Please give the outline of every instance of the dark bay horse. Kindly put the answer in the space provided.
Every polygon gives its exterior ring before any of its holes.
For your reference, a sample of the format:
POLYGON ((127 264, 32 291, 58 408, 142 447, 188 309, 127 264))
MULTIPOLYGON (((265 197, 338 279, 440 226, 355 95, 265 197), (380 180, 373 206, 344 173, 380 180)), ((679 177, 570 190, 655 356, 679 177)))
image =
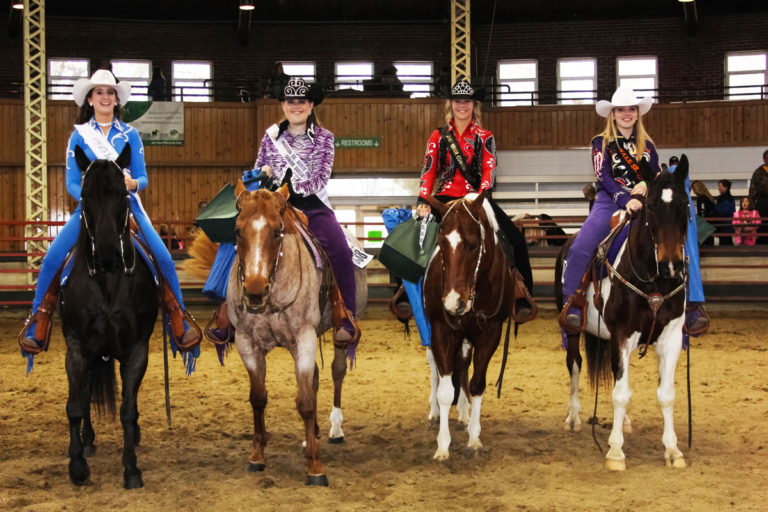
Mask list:
POLYGON ((76 162, 84 174, 81 197, 81 222, 72 271, 60 296, 59 311, 67 348, 66 363, 69 391, 66 409, 70 424, 69 475, 74 484, 83 485, 91 473, 85 457, 95 454, 95 434, 91 422, 91 401, 114 416, 116 385, 114 360, 119 360, 122 383, 122 399, 120 417, 124 432, 123 463, 125 489, 143 487, 141 472, 136 465, 135 447, 141 441, 138 421, 137 394, 147 367, 149 340, 154 328, 158 312, 159 296, 149 269, 133 247, 129 223, 130 203, 122 169, 130 164, 130 145, 126 145, 116 161, 98 160, 91 162, 80 147, 75 148, 76 162))
POLYGON ((469 441, 465 453, 467 457, 474 457, 482 447, 480 440, 480 415, 488 365, 500 341, 504 321, 511 316, 514 300, 514 275, 500 244, 495 216, 483 193, 444 204, 430 197, 429 204, 442 216, 437 241, 437 246, 426 272, 424 283, 424 304, 426 316, 431 324, 431 349, 427 352, 433 371, 433 392, 430 400, 433 419, 435 410, 439 406, 440 429, 437 440, 439 446, 433 458, 439 461, 448 459, 451 438, 447 421, 455 391, 452 376, 459 375, 457 381, 461 389, 458 404, 460 424, 468 424, 469 441), (467 379, 470 362, 474 365, 472 380, 467 379), (471 416, 469 410, 468 396, 471 400, 471 416))
MULTIPOLYGON (((622 450, 623 433, 632 431, 626 412, 631 394, 628 379, 630 353, 642 345, 642 355, 652 343, 657 353, 660 377, 656 395, 664 417, 663 441, 667 466, 686 467, 683 455, 678 448, 673 423, 673 410, 675 398, 674 375, 682 344, 686 296, 685 284, 686 266, 684 251, 688 220, 688 198, 684 183, 690 167, 684 154, 674 174, 664 171, 654 177, 646 162, 642 161, 641 168, 648 187, 645 205, 632 221, 627 238, 618 252, 611 272, 599 284, 603 304, 598 336, 598 311, 592 299, 596 289, 593 282, 588 291, 587 329, 584 333, 590 382, 595 386, 609 379, 611 370, 614 381, 612 398, 614 414, 606 465, 609 470, 626 470, 625 456, 622 450)), ((580 431, 578 385, 582 362, 579 346, 579 334, 567 338, 567 365, 571 378, 570 396, 565 429, 580 431)), ((561 280, 563 263, 573 238, 562 249, 557 259, 555 280, 557 306, 563 308, 562 284, 561 280)))

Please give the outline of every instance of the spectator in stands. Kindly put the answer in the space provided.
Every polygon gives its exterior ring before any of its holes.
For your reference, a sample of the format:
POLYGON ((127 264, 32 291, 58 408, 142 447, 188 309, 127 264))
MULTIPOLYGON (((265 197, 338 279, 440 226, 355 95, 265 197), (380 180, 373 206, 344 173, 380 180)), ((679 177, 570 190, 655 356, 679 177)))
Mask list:
POLYGON ((676 166, 679 164, 679 159, 677 156, 673 156, 669 158, 669 162, 668 167, 669 168, 676 166))
POLYGON ((393 65, 388 68, 385 68, 382 72, 382 81, 386 86, 388 92, 396 91, 401 92, 404 90, 403 84, 397 75, 397 68, 393 65))
POLYGON ((175 230, 170 230, 167 224, 164 223, 159 225, 159 232, 160 236, 163 240, 164 244, 172 250, 176 250, 180 249, 180 244, 176 237, 177 236, 175 230))
POLYGON ((556 224, 548 214, 540 214, 540 218, 541 220, 540 225, 544 228, 546 236, 559 236, 562 238, 548 238, 547 241, 549 246, 563 246, 568 238, 565 231, 556 224))
MULTIPOLYGON (((759 214, 760 217, 768 217, 768 149, 763 154, 763 160, 764 164, 756 169, 753 174, 750 187, 749 194, 752 203, 759 214)), ((756 244, 761 245, 768 244, 768 223, 763 223, 761 227, 756 232, 764 236, 757 236, 756 244)))
POLYGON ((667 171, 669 168, 667 164, 665 163, 661 163, 661 170, 663 171, 667 171))
POLYGON ((284 72, 283 63, 276 63, 274 67, 272 77, 271 75, 266 98, 277 99, 281 97, 284 89, 288 84, 291 77, 284 72))
MULTIPOLYGON (((730 191, 732 184, 730 180, 725 179, 718 182, 718 189, 720 194, 716 200, 715 211, 715 217, 726 219, 731 219, 736 210, 735 205, 735 201, 730 191)), ((733 227, 727 224, 720 223, 717 227, 717 232, 722 234, 729 235, 734 233, 733 227)), ((724 246, 729 246, 733 245, 733 240, 731 236, 721 236, 719 245, 724 246)))
POLYGON ((153 68, 153 76, 148 88, 148 96, 151 97, 152 101, 167 101, 166 96, 166 82, 161 69, 158 65, 153 68))
POLYGON ((595 188, 592 184, 587 184, 583 189, 583 193, 585 197, 589 202, 589 211, 591 212, 594 204, 597 197, 597 192, 595 188))
MULTIPOLYGON (((702 181, 696 180, 691 185, 691 189, 694 194, 696 194, 696 207, 697 215, 703 219, 711 218, 715 216, 715 200, 705 185, 702 181)), ((702 245, 714 245, 714 237, 709 237, 704 241, 702 245)))
POLYGON ((741 201, 740 210, 733 214, 734 219, 733 224, 735 228, 736 235, 735 240, 735 245, 755 245, 757 236, 756 238, 757 225, 761 224, 759 212, 753 207, 750 197, 744 197, 741 201))
POLYGON ((198 213, 208 206, 208 201, 203 200, 198 203, 198 213))

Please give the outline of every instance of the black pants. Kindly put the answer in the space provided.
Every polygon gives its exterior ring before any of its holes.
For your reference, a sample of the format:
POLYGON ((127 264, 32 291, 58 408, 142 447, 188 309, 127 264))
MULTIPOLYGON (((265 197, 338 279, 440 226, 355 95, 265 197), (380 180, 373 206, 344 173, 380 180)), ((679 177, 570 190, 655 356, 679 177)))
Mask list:
MULTIPOLYGON (((523 235, 510 218, 498 205, 491 197, 486 196, 486 201, 488 201, 494 211, 499 227, 509 242, 512 247, 516 266, 523 278, 526 287, 533 296, 533 277, 528 252, 528 247, 525 239, 523 235)), ((441 195, 438 195, 434 198, 444 203, 449 202, 458 198, 441 195)), ((439 215, 436 215, 438 221, 440 220, 439 215)))

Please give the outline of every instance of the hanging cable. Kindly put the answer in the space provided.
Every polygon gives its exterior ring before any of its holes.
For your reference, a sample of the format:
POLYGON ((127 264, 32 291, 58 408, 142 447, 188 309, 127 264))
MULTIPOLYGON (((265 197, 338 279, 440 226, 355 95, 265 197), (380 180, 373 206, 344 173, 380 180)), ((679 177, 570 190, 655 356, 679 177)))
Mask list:
POLYGON ((496 5, 497 7, 497 0, 494 0, 494 5, 490 30, 489 36, 489 40, 487 49, 484 69, 482 86, 485 86, 485 82, 487 74, 487 67, 489 54, 490 52, 492 35, 495 19, 496 5))

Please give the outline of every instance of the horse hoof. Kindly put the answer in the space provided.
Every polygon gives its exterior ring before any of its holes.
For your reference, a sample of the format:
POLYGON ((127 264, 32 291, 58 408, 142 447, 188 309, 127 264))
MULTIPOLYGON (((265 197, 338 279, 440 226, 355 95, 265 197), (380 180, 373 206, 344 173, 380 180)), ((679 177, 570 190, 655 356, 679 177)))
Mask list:
POLYGON ((439 425, 440 421, 439 416, 435 417, 429 417, 429 421, 430 425, 435 426, 439 425))
POLYGON ((456 427, 457 431, 465 431, 467 427, 467 424, 463 423, 464 422, 459 421, 456 427))
POLYGON ((482 454, 482 450, 478 448, 470 447, 468 447, 464 449, 464 454, 465 458, 470 459, 472 459, 482 454))
POLYGON ((443 451, 442 451, 438 449, 438 450, 433 457, 434 460, 438 462, 444 462, 448 460, 450 456, 447 450, 443 451))
POLYGON ((573 423, 571 427, 571 431, 575 433, 581 432, 582 428, 582 424, 580 423, 573 423))
POLYGON ((624 459, 620 460, 606 459, 606 468, 611 471, 626 471, 626 465, 624 459))
POLYGON ((345 438, 346 437, 343 436, 339 437, 329 437, 328 441, 330 445, 331 444, 342 444, 345 442, 345 438))
POLYGON ((90 446, 85 446, 83 455, 87 458, 95 456, 96 452, 96 447, 92 445, 90 446))
POLYGON ((677 458, 671 457, 667 459, 666 460, 666 466, 668 467, 679 468, 686 468, 687 466, 686 462, 685 462, 684 458, 680 457, 677 458))
POLYGON ((317 486, 328 487, 329 483, 326 475, 307 475, 306 484, 304 485, 311 486, 317 486))
POLYGON ((248 472, 263 472, 267 466, 263 463, 253 463, 249 462, 246 468, 248 472))
POLYGON ((141 474, 133 475, 125 477, 125 481, 124 488, 127 489, 135 489, 142 488, 144 485, 143 480, 141 474))
POLYGON ((622 428, 624 433, 629 434, 631 434, 633 431, 631 424, 624 424, 622 428))
POLYGON ((74 485, 81 486, 85 485, 89 478, 91 473, 89 467, 86 467, 84 472, 76 476, 71 470, 70 473, 70 480, 74 485))

